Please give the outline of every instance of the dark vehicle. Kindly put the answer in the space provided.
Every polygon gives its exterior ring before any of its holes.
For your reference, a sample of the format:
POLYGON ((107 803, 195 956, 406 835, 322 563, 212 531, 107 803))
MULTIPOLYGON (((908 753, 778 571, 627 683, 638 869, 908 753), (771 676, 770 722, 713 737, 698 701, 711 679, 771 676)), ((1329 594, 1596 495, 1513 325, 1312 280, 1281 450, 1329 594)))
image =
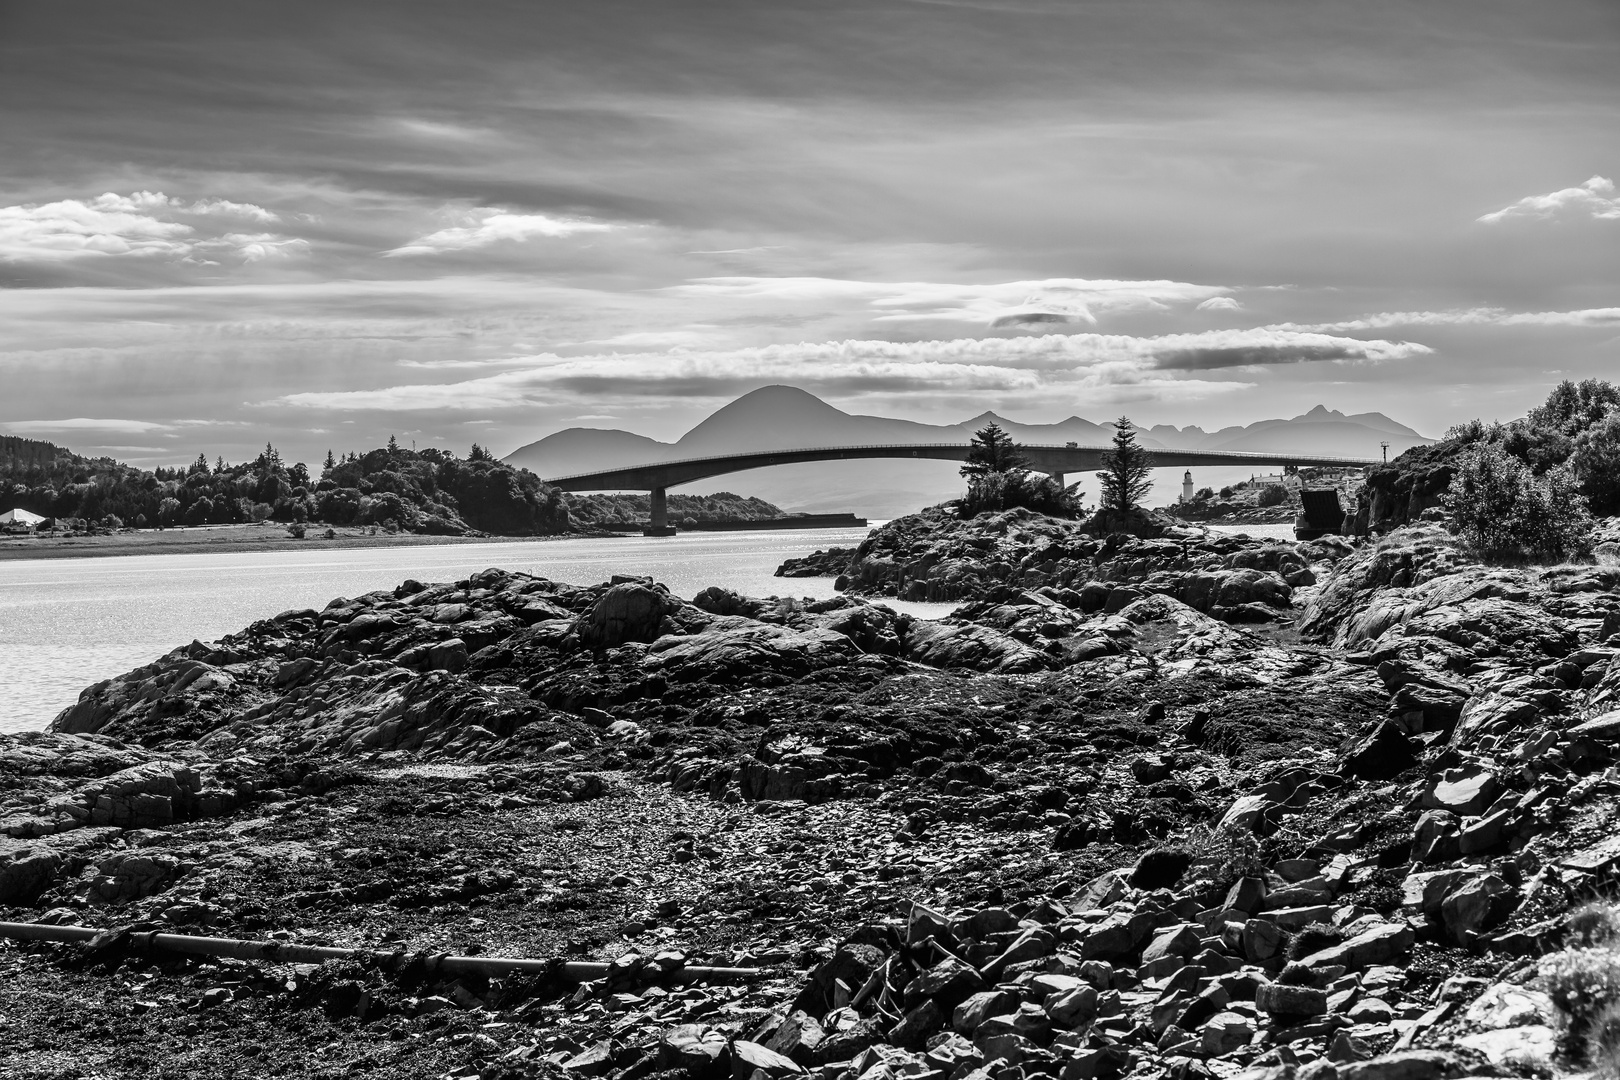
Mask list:
POLYGON ((1339 500, 1338 490, 1332 488, 1304 489, 1299 492, 1302 511, 1294 520, 1294 533, 1297 540, 1303 541, 1316 539, 1322 536, 1341 533, 1345 514, 1339 500))

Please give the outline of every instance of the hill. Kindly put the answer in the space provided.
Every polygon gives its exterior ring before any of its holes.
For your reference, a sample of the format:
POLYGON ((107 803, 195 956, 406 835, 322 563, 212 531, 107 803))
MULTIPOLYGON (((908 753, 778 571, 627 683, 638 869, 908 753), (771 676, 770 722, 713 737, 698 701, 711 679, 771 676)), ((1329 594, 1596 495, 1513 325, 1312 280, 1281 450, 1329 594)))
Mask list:
MULTIPOLYGON (((996 422, 1021 443, 1098 445, 1112 438, 1114 426, 1074 416, 1053 424, 1024 424, 989 411, 951 425, 935 425, 888 417, 848 413, 797 387, 769 386, 748 393, 715 411, 676 441, 669 444, 619 429, 566 429, 519 448, 503 461, 549 478, 643 463, 760 450, 836 445, 964 442, 988 423, 996 422)), ((932 461, 874 460, 781 466, 727 476, 727 486, 798 512, 850 511, 888 519, 961 494, 961 483, 954 463, 932 461)), ((1148 448, 1294 452, 1338 456, 1375 457, 1382 441, 1389 441, 1391 456, 1433 441, 1379 413, 1347 415, 1320 405, 1303 415, 1206 432, 1196 426, 1139 428, 1139 441, 1148 448)))

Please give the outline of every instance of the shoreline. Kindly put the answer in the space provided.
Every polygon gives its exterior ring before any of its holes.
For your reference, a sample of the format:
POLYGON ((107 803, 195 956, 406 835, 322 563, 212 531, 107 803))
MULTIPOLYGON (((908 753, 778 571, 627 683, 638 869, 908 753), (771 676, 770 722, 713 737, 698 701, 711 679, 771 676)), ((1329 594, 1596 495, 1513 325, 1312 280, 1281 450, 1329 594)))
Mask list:
MULTIPOLYGON (((619 531, 602 528, 593 531, 534 536, 509 535, 453 536, 404 533, 372 535, 355 528, 337 529, 337 537, 327 540, 319 534, 327 527, 313 527, 303 540, 289 536, 282 525, 271 526, 242 524, 124 531, 108 535, 65 537, 0 537, 0 562, 71 558, 180 554, 222 554, 300 550, 311 548, 343 549, 457 545, 487 543, 540 543, 584 539, 619 540, 641 537, 640 529, 619 531)), ((680 530, 700 534, 757 531, 767 533, 790 531, 788 527, 774 523, 754 531, 746 527, 747 522, 719 529, 680 530)), ((830 531, 842 526, 812 523, 802 529, 830 531)))
POLYGON ((480 543, 540 542, 596 536, 603 539, 617 539, 611 534, 563 534, 555 536, 446 536, 417 534, 371 535, 358 531, 339 531, 334 539, 321 538, 314 530, 304 539, 293 538, 280 526, 232 525, 228 526, 142 530, 95 536, 0 539, 0 561, 22 561, 61 558, 110 557, 143 555, 265 552, 313 548, 344 549, 413 546, 441 546, 480 543))

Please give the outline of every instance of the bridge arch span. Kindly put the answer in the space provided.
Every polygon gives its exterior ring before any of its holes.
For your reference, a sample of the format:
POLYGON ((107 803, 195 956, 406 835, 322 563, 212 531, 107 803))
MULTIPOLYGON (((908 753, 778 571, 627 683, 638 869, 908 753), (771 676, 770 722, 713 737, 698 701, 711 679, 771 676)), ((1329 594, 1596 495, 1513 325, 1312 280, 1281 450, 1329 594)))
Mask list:
MULTIPOLYGON (((651 534, 671 535, 665 502, 668 488, 731 473, 772 466, 808 462, 879 458, 904 458, 965 461, 971 448, 969 443, 951 444, 884 444, 768 450, 648 463, 547 479, 546 484, 567 491, 648 490, 651 495, 651 534)), ((1182 450, 1150 450, 1154 467, 1170 468, 1227 465, 1323 467, 1365 467, 1378 464, 1377 460, 1292 454, 1182 450)), ((1110 446, 1026 445, 1019 447, 1034 469, 1062 480, 1065 474, 1098 469, 1110 446)))

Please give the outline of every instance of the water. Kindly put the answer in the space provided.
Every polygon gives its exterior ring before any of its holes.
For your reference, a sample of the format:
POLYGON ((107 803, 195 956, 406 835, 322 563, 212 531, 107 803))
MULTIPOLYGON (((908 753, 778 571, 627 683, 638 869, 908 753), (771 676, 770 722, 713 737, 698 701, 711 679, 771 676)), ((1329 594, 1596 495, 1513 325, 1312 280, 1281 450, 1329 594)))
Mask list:
MULTIPOLYGON (((322 607, 331 599, 392 587, 409 576, 426 582, 456 580, 493 565, 576 584, 600 583, 616 573, 650 575, 684 598, 715 584, 749 595, 833 596, 831 578, 778 579, 772 573, 783 560, 833 546, 854 546, 867 535, 867 529, 685 534, 672 538, 574 539, 381 548, 0 561, 0 731, 42 729, 90 683, 124 673, 194 639, 210 641, 288 609, 322 607)), ((889 602, 894 608, 938 618, 954 605, 889 602)))

